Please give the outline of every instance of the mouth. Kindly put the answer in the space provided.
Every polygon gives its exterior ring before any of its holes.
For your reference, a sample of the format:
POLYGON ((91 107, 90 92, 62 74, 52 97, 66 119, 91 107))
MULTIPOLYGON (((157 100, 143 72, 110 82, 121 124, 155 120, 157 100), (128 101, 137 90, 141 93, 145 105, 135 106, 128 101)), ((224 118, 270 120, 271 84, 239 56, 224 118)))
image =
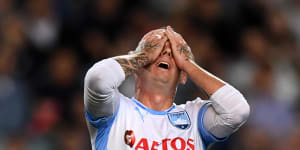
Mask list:
POLYGON ((165 69, 169 69, 169 64, 166 62, 160 62, 158 65, 158 67, 165 69))

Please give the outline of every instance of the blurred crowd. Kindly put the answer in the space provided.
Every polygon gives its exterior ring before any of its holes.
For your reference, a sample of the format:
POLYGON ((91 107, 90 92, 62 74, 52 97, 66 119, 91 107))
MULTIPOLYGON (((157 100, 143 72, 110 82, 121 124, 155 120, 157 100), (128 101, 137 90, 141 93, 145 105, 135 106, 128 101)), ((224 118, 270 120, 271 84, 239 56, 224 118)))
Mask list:
MULTIPOLYGON (((300 0, 143 0, 78 0, 74 1, 66 0, 0 0, 0 150, 84 150, 91 149, 89 137, 84 118, 83 93, 83 83, 85 72, 96 62, 109 57, 124 54, 136 47, 138 42, 144 34, 151 30, 165 26, 170 25, 183 36, 191 48, 199 65, 239 89, 247 99, 251 107, 251 114, 247 123, 226 142, 213 145, 210 150, 297 150, 300 146, 300 29, 300 0)), ((189 80, 185 86, 179 86, 175 103, 180 104, 199 96, 206 99, 205 93, 189 80)), ((129 78, 120 89, 126 96, 132 96, 133 92, 134 78, 129 78)))

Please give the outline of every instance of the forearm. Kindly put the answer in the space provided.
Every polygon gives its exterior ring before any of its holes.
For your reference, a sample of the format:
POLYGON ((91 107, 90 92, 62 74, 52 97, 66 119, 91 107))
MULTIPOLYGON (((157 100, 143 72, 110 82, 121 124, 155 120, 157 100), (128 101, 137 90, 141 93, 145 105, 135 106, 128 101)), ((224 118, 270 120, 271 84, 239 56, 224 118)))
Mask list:
POLYGON ((124 72, 126 77, 130 76, 132 74, 140 68, 148 64, 149 63, 149 59, 145 52, 136 52, 133 54, 119 56, 112 58, 114 59, 120 64, 124 72))
POLYGON ((137 53, 127 55, 117 56, 112 58, 106 59, 97 63, 91 68, 89 70, 86 75, 85 80, 84 98, 87 111, 96 117, 108 116, 113 114, 116 110, 119 104, 118 92, 118 88, 123 81, 135 71, 139 68, 142 67, 148 63, 148 58, 144 52, 135 52, 137 53))
POLYGON ((124 79, 129 76, 139 69, 150 63, 156 59, 160 53, 162 49, 167 38, 164 38, 164 30, 156 30, 150 32, 143 37, 138 46, 135 52, 127 55, 118 56, 108 59, 101 61, 93 66, 88 72, 85 79, 84 100, 87 111, 96 117, 107 116, 111 115, 115 112, 118 105, 119 105, 119 101, 118 94, 119 96, 118 88, 124 79))
POLYGON ((200 67, 191 60, 187 60, 185 64, 186 69, 184 70, 189 76, 194 83, 205 90, 209 94, 212 105, 206 112, 204 120, 205 126, 210 133, 219 138, 222 138, 228 136, 238 129, 242 125, 246 122, 250 112, 250 108, 247 102, 241 93, 236 89, 208 72, 200 67))
POLYGON ((203 88, 208 94, 210 96, 214 93, 220 88, 225 85, 225 82, 216 77, 205 70, 196 64, 194 61, 190 60, 186 60, 184 64, 183 70, 184 70, 195 84, 199 87, 203 88))

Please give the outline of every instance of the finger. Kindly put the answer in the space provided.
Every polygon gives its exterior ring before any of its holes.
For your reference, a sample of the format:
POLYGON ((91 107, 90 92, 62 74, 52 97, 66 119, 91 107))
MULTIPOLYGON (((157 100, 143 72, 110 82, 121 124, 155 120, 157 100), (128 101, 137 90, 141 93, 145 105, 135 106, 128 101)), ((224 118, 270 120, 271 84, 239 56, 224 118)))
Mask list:
POLYGON ((159 44, 158 45, 155 51, 156 55, 157 54, 155 59, 153 60, 156 61, 157 60, 159 55, 162 51, 166 42, 167 42, 168 38, 164 35, 163 34, 161 39, 156 38, 157 41, 154 42, 159 44))
POLYGON ((168 39, 171 41, 169 42, 174 41, 174 37, 171 32, 171 30, 169 26, 167 26, 166 34, 168 38, 168 39))
POLYGON ((175 41, 179 41, 179 42, 183 41, 183 43, 186 43, 184 39, 181 34, 180 34, 176 32, 170 27, 170 33, 171 31, 172 35, 174 35, 174 37, 175 41))
POLYGON ((177 38, 180 42, 181 43, 186 44, 186 42, 183 37, 179 34, 177 33, 179 36, 177 36, 177 38))
POLYGON ((146 33, 143 37, 142 39, 147 40, 151 37, 153 37, 151 36, 155 33, 153 31, 149 31, 151 32, 146 33))
POLYGON ((145 38, 153 36, 155 34, 157 34, 165 32, 165 29, 155 29, 157 30, 153 30, 145 34, 144 37, 145 38))
POLYGON ((176 41, 180 41, 178 42, 183 43, 185 44, 186 43, 184 39, 181 34, 180 34, 174 31, 171 27, 172 31, 171 29, 171 34, 172 32, 174 36, 176 41))
POLYGON ((152 33, 148 35, 145 37, 145 41, 151 42, 156 41, 156 37, 153 31, 152 33))
POLYGON ((165 35, 159 35, 162 36, 160 39, 156 38, 155 41, 155 42, 159 44, 158 47, 158 48, 160 52, 163 48, 165 44, 168 39, 165 35))
POLYGON ((164 33, 162 32, 155 32, 158 34, 154 34, 149 37, 148 37, 146 42, 150 44, 153 49, 154 50, 162 51, 160 50, 162 50, 164 45, 167 40, 167 39, 164 33))
POLYGON ((173 41, 177 42, 176 43, 177 45, 180 41, 177 35, 176 36, 176 32, 174 32, 174 31, 170 26, 168 30, 170 32, 168 32, 171 37, 172 37, 173 41))
POLYGON ((163 34, 155 34, 154 36, 159 40, 164 38, 163 34))
POLYGON ((168 39, 164 34, 162 37, 162 39, 160 39, 161 47, 164 47, 165 44, 168 39))
MULTIPOLYGON (((177 45, 187 45, 186 41, 184 39, 181 34, 180 34, 176 32, 171 28, 172 29, 171 32, 171 34, 172 32, 175 38, 176 43, 177 41, 177 45)), ((187 50, 191 52, 191 50, 189 49, 187 50)))
POLYGON ((155 33, 153 34, 151 35, 159 39, 162 39, 165 33, 165 31, 157 31, 152 33, 155 33))
POLYGON ((170 26, 167 26, 167 29, 166 34, 170 42, 171 46, 171 47, 174 51, 176 48, 177 43, 173 34, 170 26))
POLYGON ((151 33, 147 35, 146 38, 147 40, 151 40, 162 39, 165 31, 163 30, 156 30, 151 32, 149 32, 151 33))
POLYGON ((149 39, 153 40, 154 43, 158 43, 160 45, 157 47, 163 47, 165 42, 166 42, 167 38, 168 37, 166 37, 164 32, 156 32, 156 34, 155 34, 149 39))
POLYGON ((156 39, 159 40, 165 40, 166 41, 167 40, 167 36, 166 36, 165 32, 161 32, 157 34, 155 34, 156 39))

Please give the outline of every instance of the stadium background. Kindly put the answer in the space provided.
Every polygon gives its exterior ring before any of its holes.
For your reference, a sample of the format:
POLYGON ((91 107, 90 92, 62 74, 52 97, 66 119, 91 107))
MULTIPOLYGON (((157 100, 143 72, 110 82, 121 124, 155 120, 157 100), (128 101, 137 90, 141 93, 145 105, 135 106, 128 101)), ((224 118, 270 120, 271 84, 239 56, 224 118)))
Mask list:
MULTIPOLYGON (((215 150, 295 150, 300 148, 300 126, 299 122, 300 106, 300 88, 299 84, 300 70, 300 0, 147 0, 141 1, 135 0, 0 0, 0 150, 82 150, 90 149, 89 137, 84 118, 83 95, 83 80, 85 72, 93 63, 108 57, 123 54, 135 48, 142 35, 149 31, 163 26, 170 25, 186 39, 193 51, 199 65, 235 86, 244 94, 251 106, 251 114, 247 123, 225 143, 216 144, 210 149, 215 150)), ((191 100, 201 93, 190 80, 186 86, 179 86, 176 104, 184 103, 184 97, 191 100)), ((126 95, 132 94, 132 79, 129 79, 122 89, 126 95)))

